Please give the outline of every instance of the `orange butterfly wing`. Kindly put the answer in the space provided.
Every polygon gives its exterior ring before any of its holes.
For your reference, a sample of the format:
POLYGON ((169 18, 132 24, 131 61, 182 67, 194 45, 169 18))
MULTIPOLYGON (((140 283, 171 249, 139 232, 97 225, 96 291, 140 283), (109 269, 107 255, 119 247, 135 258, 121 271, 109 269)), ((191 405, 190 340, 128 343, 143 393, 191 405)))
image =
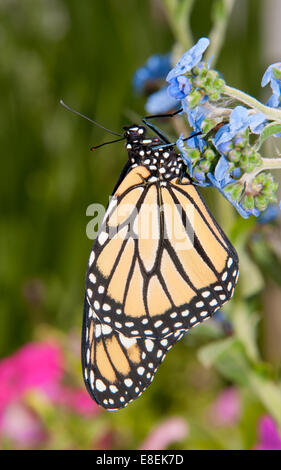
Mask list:
POLYGON ((111 200, 91 252, 86 279, 86 291, 82 345, 82 360, 86 385, 93 397, 104 407, 114 409, 122 407, 142 393, 149 384, 168 350, 189 329, 209 317, 232 296, 238 276, 238 259, 234 249, 208 210, 195 187, 185 178, 180 182, 175 179, 164 184, 149 181, 150 171, 142 166, 136 166, 126 175, 117 188, 111 200), (146 344, 150 345, 151 351, 147 349, 146 344))

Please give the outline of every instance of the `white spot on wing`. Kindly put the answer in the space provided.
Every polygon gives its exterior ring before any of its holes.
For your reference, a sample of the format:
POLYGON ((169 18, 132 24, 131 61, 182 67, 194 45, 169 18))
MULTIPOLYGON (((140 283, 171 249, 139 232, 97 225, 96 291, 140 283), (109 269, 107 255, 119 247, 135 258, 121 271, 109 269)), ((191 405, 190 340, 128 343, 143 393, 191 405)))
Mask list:
POLYGON ((153 350, 154 346, 154 342, 152 340, 148 339, 146 341, 145 339, 145 344, 147 351, 151 352, 153 350))
POLYGON ((119 338, 121 342, 126 349, 130 348, 132 345, 136 344, 136 340, 135 338, 131 338, 127 337, 121 333, 119 333, 119 338))
POLYGON ((96 387, 98 391, 102 392, 106 390, 106 385, 99 379, 97 379, 95 383, 96 387))
POLYGON ((105 232, 101 232, 98 238, 98 242, 102 245, 105 243, 109 236, 108 233, 105 232))
POLYGON ((89 262, 89 266, 91 266, 92 265, 95 258, 95 254, 92 250, 90 255, 89 262))

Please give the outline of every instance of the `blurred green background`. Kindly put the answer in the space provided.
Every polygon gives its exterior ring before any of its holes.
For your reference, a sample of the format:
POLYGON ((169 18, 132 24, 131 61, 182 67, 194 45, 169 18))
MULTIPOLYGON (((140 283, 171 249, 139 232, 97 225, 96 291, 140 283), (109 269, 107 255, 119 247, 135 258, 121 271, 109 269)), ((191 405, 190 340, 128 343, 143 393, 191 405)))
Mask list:
MULTIPOLYGON (((82 318, 85 272, 92 241, 87 239, 85 231, 89 218, 85 216, 88 205, 97 201, 105 205, 126 159, 126 153, 121 143, 113 145, 93 153, 88 150, 90 146, 108 140, 108 134, 63 109, 59 104, 61 97, 69 105, 117 132, 125 125, 144 115, 145 98, 136 96, 132 89, 132 75, 152 54, 169 52, 175 42, 161 0, 105 0, 101 1, 85 0, 0 0, 0 77, 1 196, 0 235, 1 243, 0 284, 0 355, 6 358, 27 342, 53 337, 67 350, 72 338, 78 345, 82 318)), ((65 419, 66 411, 59 411, 65 420, 65 440, 52 442, 52 447, 82 448, 89 447, 138 448, 154 427, 170 416, 184 417, 190 431, 173 448, 251 448, 255 443, 257 421, 262 414, 268 412, 264 402, 233 374, 228 374, 228 361, 236 361, 236 349, 245 347, 237 343, 223 365, 207 367, 198 352, 215 340, 234 340, 224 323, 211 322, 210 326, 201 326, 176 345, 161 367, 153 383, 140 399, 122 411, 112 413, 102 412, 95 417, 65 419), (237 387, 241 408, 238 421, 228 428, 214 426, 206 417, 208 408, 223 389, 230 386, 237 387), (102 429, 111 444, 97 444, 95 440, 102 429), (91 434, 86 436, 85 426, 91 434)), ((216 65, 228 83, 261 99, 260 81, 266 65, 281 58, 268 58, 265 48, 264 9, 271 3, 253 0, 236 2, 229 24, 220 57, 216 65)), ((269 309, 275 323, 274 311, 280 309, 280 254, 268 247, 268 232, 262 242, 266 252, 263 258, 259 249, 249 247, 249 233, 256 230, 255 221, 235 219, 231 208, 210 190, 204 192, 222 225, 230 236, 252 256, 256 286, 248 297, 240 294, 239 299, 247 309, 261 320, 269 309), (272 274, 270 266, 266 269, 264 261, 272 253, 277 273, 272 274), (272 308, 263 307, 273 301, 272 308)), ((281 354, 275 330, 276 349, 270 350, 271 327, 262 320, 256 341, 261 352, 249 361, 276 388, 280 380, 279 363, 281 354)), ((212 1, 197 0, 190 16, 194 39, 208 35, 212 24, 212 1)), ((78 351, 73 382, 83 388, 78 351)), ((228 307, 230 321, 236 307, 228 307)), ((277 223, 271 233, 280 233, 277 223)), ((49 448, 48 440, 39 446, 49 448)), ((275 388, 276 406, 280 403, 275 388)), ((57 423, 55 413, 50 423, 57 423)))

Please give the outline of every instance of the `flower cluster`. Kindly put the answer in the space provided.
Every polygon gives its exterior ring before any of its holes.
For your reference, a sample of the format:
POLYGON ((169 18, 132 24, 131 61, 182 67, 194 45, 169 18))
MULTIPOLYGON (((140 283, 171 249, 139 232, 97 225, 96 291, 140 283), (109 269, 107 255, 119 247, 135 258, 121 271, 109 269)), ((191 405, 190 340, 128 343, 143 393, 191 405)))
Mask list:
POLYGON ((25 345, 11 356, 0 360, 0 441, 5 440, 11 441, 16 448, 32 448, 46 444, 49 438, 48 431, 42 418, 32 406, 31 401, 31 395, 34 401, 41 400, 41 408, 55 407, 57 411, 61 409, 73 414, 73 416, 92 417, 99 413, 100 409, 90 397, 84 388, 67 385, 63 383, 65 365, 62 351, 59 345, 53 342, 33 342, 25 345))
MULTIPOLYGON (((281 107, 281 63, 277 63, 268 67, 262 79, 262 86, 270 84, 273 93, 265 106, 259 103, 264 112, 250 104, 255 100, 247 95, 242 95, 249 98, 249 103, 243 99, 243 104, 238 104, 233 107, 233 100, 229 100, 229 88, 218 72, 210 68, 210 63, 203 60, 203 55, 209 45, 209 39, 201 38, 194 46, 185 53, 167 75, 166 80, 168 84, 149 97, 147 104, 147 110, 152 113, 166 112, 171 109, 181 109, 182 116, 187 118, 190 127, 199 135, 189 138, 181 135, 177 141, 179 151, 195 184, 202 186, 212 186, 217 188, 245 219, 252 214, 257 216, 276 200, 277 183, 275 183, 268 164, 269 159, 261 157, 260 149, 263 142, 272 135, 279 136, 281 117, 276 123, 267 110, 281 107), (278 125, 272 131, 268 128, 274 124, 278 125)), ((237 90, 237 101, 242 92, 237 90)))
POLYGON ((278 431, 276 424, 270 415, 264 415, 259 419, 258 426, 258 441, 254 448, 256 450, 281 450, 281 437, 278 431))

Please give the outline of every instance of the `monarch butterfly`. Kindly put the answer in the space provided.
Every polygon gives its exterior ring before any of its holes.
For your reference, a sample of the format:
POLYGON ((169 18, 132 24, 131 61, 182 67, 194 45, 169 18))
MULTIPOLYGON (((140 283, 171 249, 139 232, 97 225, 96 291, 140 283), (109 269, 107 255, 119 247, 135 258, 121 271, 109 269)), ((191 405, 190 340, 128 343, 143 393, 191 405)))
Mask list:
POLYGON ((171 347, 191 328, 210 317, 232 296, 238 277, 238 258, 234 248, 214 219, 186 171, 186 166, 171 144, 156 131, 160 139, 147 137, 145 125, 124 127, 128 159, 116 185, 102 223, 90 254, 86 277, 82 338, 82 365, 85 384, 92 398, 100 405, 109 410, 120 409, 141 395, 153 379, 155 373, 171 347), (151 212, 150 223, 147 219, 147 212, 151 212), (147 236, 142 236, 145 228, 147 236))

